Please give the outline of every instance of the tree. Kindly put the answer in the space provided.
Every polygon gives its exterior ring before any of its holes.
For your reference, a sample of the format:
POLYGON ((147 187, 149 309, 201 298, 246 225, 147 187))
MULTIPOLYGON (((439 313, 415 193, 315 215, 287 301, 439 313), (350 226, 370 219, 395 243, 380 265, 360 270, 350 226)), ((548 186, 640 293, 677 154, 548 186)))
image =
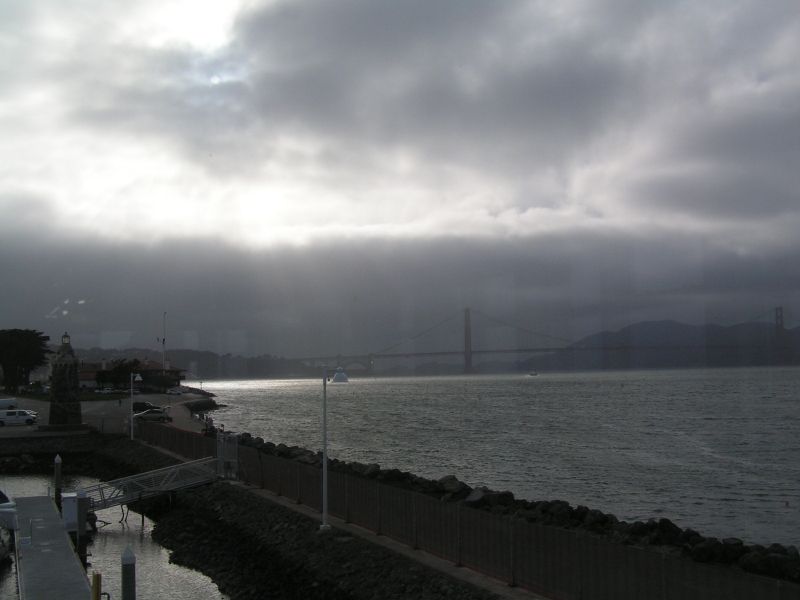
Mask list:
POLYGON ((31 371, 47 363, 47 356, 50 351, 47 346, 49 337, 38 331, 26 329, 0 330, 0 365, 3 371, 5 390, 11 393, 16 393, 21 385, 28 385, 31 371))
POLYGON ((122 359, 117 359, 112 361, 110 367, 104 371, 98 371, 96 378, 98 386, 110 385, 117 388, 124 388, 128 386, 131 374, 138 372, 141 362, 137 359, 130 360, 122 359))

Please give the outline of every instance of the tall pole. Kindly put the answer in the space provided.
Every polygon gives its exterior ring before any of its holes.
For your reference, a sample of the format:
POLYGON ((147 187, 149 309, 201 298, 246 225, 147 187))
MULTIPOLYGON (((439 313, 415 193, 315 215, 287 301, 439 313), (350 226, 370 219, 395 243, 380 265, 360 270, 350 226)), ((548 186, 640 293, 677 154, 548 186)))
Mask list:
POLYGON ((62 490, 62 460, 59 454, 57 454, 54 460, 54 486, 55 502, 59 510, 61 510, 62 490))
POLYGON ((142 380, 138 373, 131 372, 131 413, 128 417, 129 422, 131 431, 131 441, 133 438, 133 382, 142 380))
POLYGON ((471 326, 470 307, 464 310, 464 370, 465 374, 469 374, 473 372, 472 359, 471 326))
POLYGON ((327 366, 323 367, 323 392, 322 415, 322 436, 323 440, 322 473, 322 524, 320 528, 321 531, 326 531, 330 529, 328 522, 328 465, 327 442, 327 366))
POLYGON ((167 367, 166 362, 166 351, 165 347, 166 335, 166 320, 167 312, 163 312, 163 330, 161 342, 162 342, 162 365, 163 375, 166 375, 166 371, 167 367))

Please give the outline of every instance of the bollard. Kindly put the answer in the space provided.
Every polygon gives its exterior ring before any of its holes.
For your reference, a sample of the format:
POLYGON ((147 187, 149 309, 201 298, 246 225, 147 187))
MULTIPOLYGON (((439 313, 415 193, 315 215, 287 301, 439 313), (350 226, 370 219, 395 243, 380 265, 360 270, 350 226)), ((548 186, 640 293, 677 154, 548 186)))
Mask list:
POLYGON ((121 558, 122 572, 122 600, 136 600, 136 578, 135 574, 136 566, 136 558, 130 546, 127 546, 121 558))
POLYGON ((62 458, 57 454, 54 460, 54 484, 55 502, 57 507, 61 512, 62 481, 62 458))
POLYGON ((101 574, 97 572, 93 572, 92 577, 91 600, 100 600, 101 596, 102 589, 101 578, 101 574))

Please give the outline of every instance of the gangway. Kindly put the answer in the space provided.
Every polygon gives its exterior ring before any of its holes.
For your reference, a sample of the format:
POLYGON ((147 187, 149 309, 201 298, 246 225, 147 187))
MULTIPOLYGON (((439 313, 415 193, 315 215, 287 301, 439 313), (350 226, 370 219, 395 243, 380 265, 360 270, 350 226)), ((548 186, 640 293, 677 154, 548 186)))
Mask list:
POLYGON ((76 490, 79 495, 84 494, 90 500, 89 509, 95 511, 120 505, 125 505, 166 492, 189 488, 212 482, 217 479, 218 458, 210 457, 163 468, 132 476, 100 483, 76 490))

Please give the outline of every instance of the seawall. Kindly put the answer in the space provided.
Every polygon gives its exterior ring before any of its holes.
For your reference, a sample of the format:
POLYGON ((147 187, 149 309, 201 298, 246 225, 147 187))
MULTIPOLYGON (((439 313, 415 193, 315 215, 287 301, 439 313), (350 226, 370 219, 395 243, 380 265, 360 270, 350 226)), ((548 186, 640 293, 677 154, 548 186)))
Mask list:
MULTIPOLYGON (((336 530, 328 535, 320 535, 318 521, 260 497, 242 486, 221 482, 213 485, 144 502, 138 508, 156 522, 152 535, 157 542, 172 551, 171 560, 204 573, 213 579, 223 593, 235 600, 271 597, 306 599, 357 600, 398 598, 489 600, 497 597, 346 532, 336 530)), ((62 454, 64 472, 110 479, 173 464, 180 461, 151 447, 120 437, 93 435, 31 439, 0 440, 0 474, 34 473, 51 474, 55 454, 62 454)))
MULTIPOLYGON (((624 546, 647 549, 694 562, 721 566, 787 581, 800 582, 800 554, 796 546, 777 544, 746 544, 736 536, 722 539, 704 536, 691 528, 681 528, 667 518, 651 519, 647 521, 625 522, 610 514, 583 506, 574 507, 564 500, 544 500, 534 501, 518 499, 510 492, 471 487, 452 476, 432 480, 394 469, 382 469, 379 465, 333 460, 329 461, 331 471, 343 473, 426 495, 445 503, 454 503, 492 514, 520 520, 528 523, 579 532, 624 546)), ((282 444, 276 444, 242 433, 239 444, 265 454, 321 468, 321 454, 299 447, 288 447, 282 444)))

